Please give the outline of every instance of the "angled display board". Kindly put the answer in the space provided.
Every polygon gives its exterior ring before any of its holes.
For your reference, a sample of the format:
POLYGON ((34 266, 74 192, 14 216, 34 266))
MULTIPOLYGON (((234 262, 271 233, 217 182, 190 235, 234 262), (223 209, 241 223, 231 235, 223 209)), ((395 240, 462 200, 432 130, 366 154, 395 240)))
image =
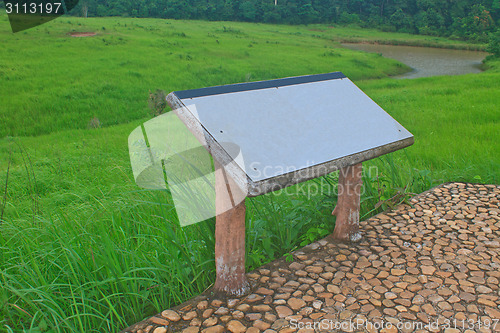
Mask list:
POLYGON ((405 147, 413 144, 413 136, 345 76, 339 72, 324 74, 312 75, 265 81, 237 84, 173 92, 166 99, 189 128, 198 125, 203 133, 193 133, 198 136, 203 135, 214 158, 225 165, 234 160, 234 166, 228 168, 228 172, 238 184, 247 189, 249 196, 256 196, 326 174, 405 147), (224 149, 228 143, 240 149, 224 149), (236 158, 241 153, 242 158, 236 158))

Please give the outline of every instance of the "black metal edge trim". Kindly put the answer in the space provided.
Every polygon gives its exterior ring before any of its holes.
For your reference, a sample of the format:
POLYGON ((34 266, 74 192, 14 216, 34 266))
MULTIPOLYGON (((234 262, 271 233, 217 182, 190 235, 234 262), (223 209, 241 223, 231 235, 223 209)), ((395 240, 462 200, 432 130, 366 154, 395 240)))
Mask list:
POLYGON ((287 86, 322 81, 346 78, 346 76, 341 72, 333 72, 331 73, 317 74, 311 75, 292 77, 272 80, 243 83, 209 87, 190 90, 175 91, 174 94, 180 99, 194 98, 198 97, 215 95, 239 92, 264 89, 287 86))

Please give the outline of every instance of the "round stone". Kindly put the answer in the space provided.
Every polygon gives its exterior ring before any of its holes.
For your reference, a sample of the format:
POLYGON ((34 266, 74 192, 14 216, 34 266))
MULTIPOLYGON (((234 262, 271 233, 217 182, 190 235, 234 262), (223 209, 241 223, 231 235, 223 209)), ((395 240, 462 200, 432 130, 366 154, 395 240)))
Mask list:
POLYGON ((211 317, 207 319, 203 322, 203 326, 209 327, 212 326, 216 325, 218 321, 218 318, 216 317, 211 317))
POLYGON ((296 298, 290 298, 287 302, 290 307, 294 310, 298 310, 306 305, 306 303, 304 300, 296 298))
POLYGON ((208 306, 208 301, 204 300, 206 301, 202 301, 197 304, 197 308, 200 310, 205 310, 208 306))
POLYGON ((158 327, 152 332, 155 333, 166 333, 167 331, 168 330, 164 327, 158 327))
POLYGON ((436 270, 436 268, 432 266, 421 266, 421 270, 423 274, 428 275, 433 275, 436 270))
POLYGON ((384 295, 385 298, 391 300, 396 299, 398 297, 395 293, 391 292, 386 292, 384 295))
POLYGON ((279 318, 284 318, 293 314, 293 312, 289 307, 285 306, 278 306, 276 307, 276 311, 277 313, 279 318))
POLYGON ((191 311, 186 313, 182 316, 183 321, 184 320, 185 321, 189 321, 196 317, 197 315, 196 311, 191 311))
POLYGON ((242 333, 246 331, 246 327, 240 322, 236 320, 231 320, 231 321, 227 323, 227 328, 230 332, 235 333, 242 333))
POLYGON ((161 313, 162 317, 163 317, 173 322, 176 322, 180 320, 181 319, 180 315, 176 312, 172 310, 166 310, 161 313))
POLYGON ((218 326, 213 326, 203 330, 202 333, 223 333, 224 331, 224 327, 220 325, 216 325, 218 326))
POLYGON ((406 274, 406 270, 400 269, 391 269, 391 275, 396 276, 400 276, 406 274))

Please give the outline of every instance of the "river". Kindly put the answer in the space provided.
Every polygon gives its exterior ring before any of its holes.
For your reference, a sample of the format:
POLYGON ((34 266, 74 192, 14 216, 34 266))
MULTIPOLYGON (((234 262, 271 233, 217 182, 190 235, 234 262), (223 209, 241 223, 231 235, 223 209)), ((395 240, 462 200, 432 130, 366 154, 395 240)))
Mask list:
POLYGON ((420 47, 371 44, 344 43, 343 46, 350 49, 379 53, 385 57, 395 59, 413 68, 413 71, 393 77, 396 78, 406 78, 410 79, 414 78, 444 75, 456 75, 481 72, 480 66, 482 61, 488 54, 484 52, 463 50, 458 50, 438 48, 420 47))

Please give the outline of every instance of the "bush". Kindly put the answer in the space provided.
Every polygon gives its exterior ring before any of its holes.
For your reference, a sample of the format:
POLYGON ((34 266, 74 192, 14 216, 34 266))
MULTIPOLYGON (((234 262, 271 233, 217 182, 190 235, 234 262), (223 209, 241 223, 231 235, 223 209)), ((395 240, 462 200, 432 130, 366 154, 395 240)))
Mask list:
POLYGON ((358 24, 358 25, 362 22, 357 14, 351 14, 344 11, 344 12, 341 13, 339 19, 339 23, 344 24, 358 24))
POLYGON ((166 99, 166 95, 165 91, 158 89, 157 89, 155 93, 149 92, 148 103, 148 105, 151 111, 151 114, 155 117, 164 113, 167 106, 166 99))
POLYGON ((490 33, 489 38, 489 42, 486 51, 490 53, 495 57, 500 57, 500 29, 497 29, 497 31, 493 33, 490 33))

